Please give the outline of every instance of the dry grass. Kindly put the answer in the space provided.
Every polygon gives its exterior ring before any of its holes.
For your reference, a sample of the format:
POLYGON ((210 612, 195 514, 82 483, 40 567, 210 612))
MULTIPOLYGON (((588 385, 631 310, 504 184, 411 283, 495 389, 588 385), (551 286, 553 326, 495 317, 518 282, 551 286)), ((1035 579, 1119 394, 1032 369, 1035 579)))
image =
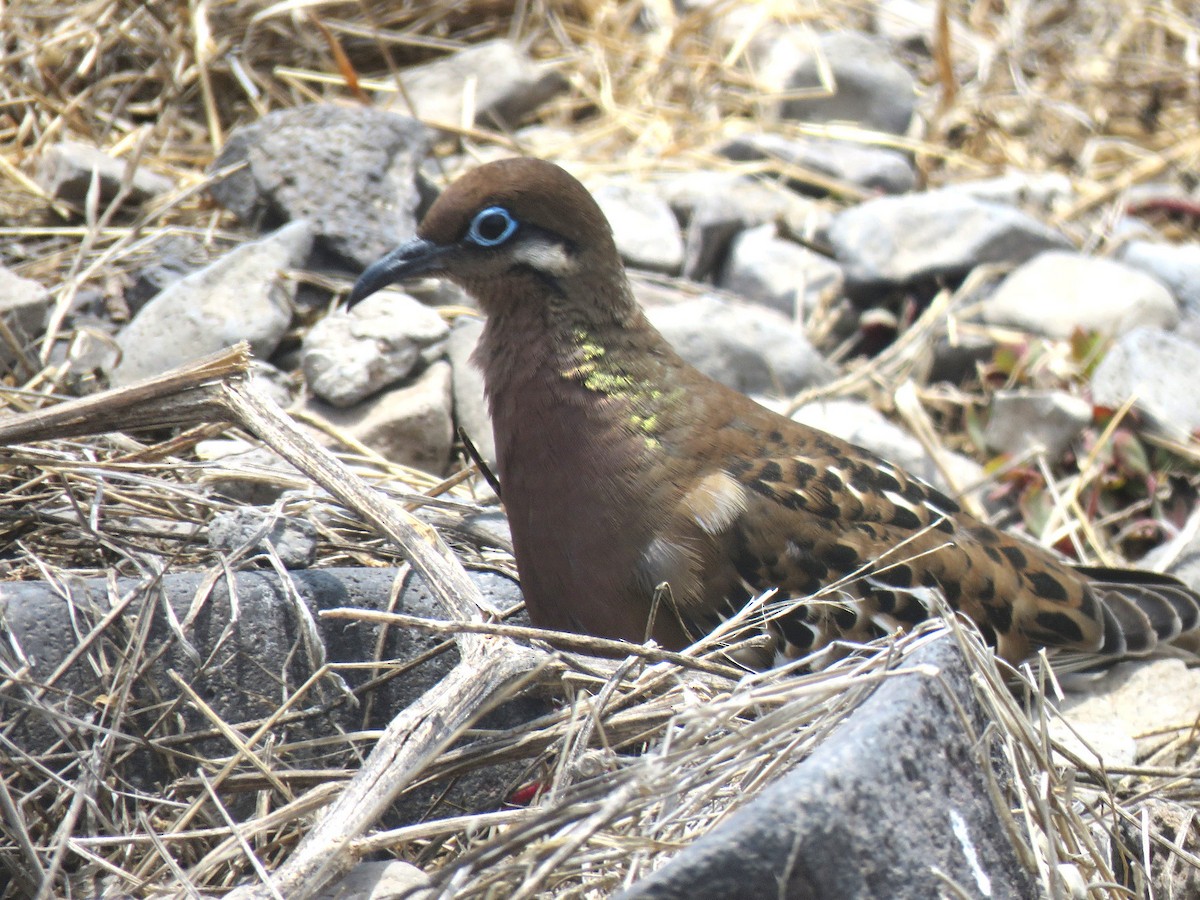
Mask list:
MULTIPOLYGON (((745 64, 744 48, 771 18, 823 27, 866 24, 872 3, 719 3, 721 16, 741 15, 728 45, 713 47, 705 13, 674 19, 668 3, 446 3, 91 0, 73 5, 14 0, 0 7, 0 261, 55 292, 54 327, 5 380, 0 404, 12 413, 49 407, 76 389, 62 361, 82 337, 61 326, 78 296, 94 293, 117 320, 133 275, 177 235, 192 236, 215 256, 248 236, 205 197, 205 168, 232 128, 271 110, 322 99, 351 103, 393 90, 395 71, 490 37, 513 36, 568 75, 571 89, 540 112, 538 137, 464 129, 441 152, 521 148, 597 172, 730 167, 707 149, 721 136, 756 126, 772 102, 745 64), (43 196, 29 176, 43 148, 70 137, 173 177, 179 190, 150 209, 71 207, 43 196)), ((165 708, 146 706, 136 686, 160 648, 147 646, 143 593, 121 594, 109 598, 129 619, 81 620, 77 657, 97 675, 89 692, 68 699, 50 678, 35 684, 18 647, 4 650, 0 693, 9 717, 0 727, 0 867, 12 872, 6 896, 35 895, 40 871, 44 896, 99 892, 214 894, 284 861, 379 735, 354 731, 318 749, 277 729, 322 713, 322 678, 294 686, 264 721, 230 723, 208 716, 199 727, 169 713, 182 701, 204 709, 185 683, 165 708), (145 795, 126 776, 140 752, 171 775, 161 791, 145 795), (13 736, 31 722, 63 737, 42 754, 25 753, 13 736), (203 741, 224 748, 200 760, 188 749, 203 741)), ((571 701, 555 716, 431 759, 413 780, 466 771, 498 758, 525 757, 549 789, 535 806, 415 825, 361 839, 360 850, 386 849, 423 864, 453 896, 601 896, 645 873, 811 749, 881 678, 886 665, 931 636, 928 631, 877 648, 821 674, 733 680, 715 669, 642 659, 599 674, 570 664, 557 682, 571 701)), ((1200 25, 1183 2, 1030 3, 980 0, 944 4, 978 42, 972 53, 958 42, 909 59, 924 83, 927 129, 902 140, 850 131, 850 136, 908 148, 928 186, 1017 168, 1069 175, 1076 196, 1048 214, 1085 248, 1107 253, 1132 189, 1161 181, 1191 189, 1200 166, 1200 25)), ((163 570, 216 569, 203 526, 229 504, 205 489, 211 478, 241 477, 298 489, 285 510, 323 522, 320 565, 388 563, 392 552, 302 476, 197 461, 195 443, 234 430, 204 424, 165 438, 53 437, 4 450, 0 571, 7 580, 44 579, 67 588, 71 576, 123 574, 152 584, 163 570)), ((1051 896, 1139 896, 1150 851, 1187 868, 1200 861, 1138 815, 1137 801, 1156 796, 1195 804, 1195 769, 1176 762, 1109 774, 1054 753, 1044 723, 1045 684, 1027 672, 1019 705, 973 637, 954 631, 977 674, 978 696, 998 725, 988 736, 1018 776, 1001 790, 1016 834, 1051 896)), ((1017 469, 1043 471, 1049 513, 1025 524, 1050 543, 1071 542, 1088 557, 1118 555, 1117 535, 1148 508, 1145 499, 1090 503, 1112 473, 1101 450, 1124 418, 1119 414, 1091 456, 1065 468, 1045 459, 1017 469)), ((970 415, 987 397, 922 384, 924 358, 945 325, 926 317, 885 356, 858 365, 835 389, 892 404, 901 383, 916 379, 916 415, 934 413, 933 443, 969 446, 970 415)), ((356 470, 405 503, 436 493, 447 524, 475 506, 470 484, 443 485, 343 445, 356 470)), ((1008 384, 1078 384, 1086 377, 1087 357, 1058 348, 1026 349, 1017 364, 1001 372, 1008 384)), ((1146 215, 1168 238, 1195 231, 1196 213, 1153 202, 1146 215)), ((461 553, 486 564, 509 564, 503 553, 465 541, 461 553)), ((1195 465, 1195 446, 1159 448, 1195 465)), ((802 174, 758 163, 766 176, 802 174)))

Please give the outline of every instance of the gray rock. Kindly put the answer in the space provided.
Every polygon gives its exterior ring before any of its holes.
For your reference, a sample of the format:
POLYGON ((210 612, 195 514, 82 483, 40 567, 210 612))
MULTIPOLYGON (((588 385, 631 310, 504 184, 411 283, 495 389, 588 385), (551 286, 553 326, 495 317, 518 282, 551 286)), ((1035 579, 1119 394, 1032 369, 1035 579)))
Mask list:
POLYGON ((310 521, 292 516, 286 516, 271 508, 241 507, 231 511, 218 513, 210 520, 208 538, 210 547, 227 554, 247 552, 254 554, 265 552, 268 544, 273 548, 287 569, 302 569, 310 567, 317 557, 318 531, 310 521))
POLYGON ((1023 390, 1019 391, 997 391, 992 399, 989 419, 984 432, 984 439, 991 450, 1016 456, 1038 449, 1054 460, 1064 452, 1092 420, 1092 406, 1087 401, 1062 391, 1046 390, 1023 390))
POLYGON ((717 271, 728 251, 730 243, 743 227, 740 215, 737 210, 730 209, 717 197, 696 207, 687 222, 683 237, 684 255, 681 275, 695 281, 705 281, 717 271))
POLYGON ((210 188, 216 201, 245 221, 271 226, 294 219, 309 218, 322 246, 358 271, 415 233, 422 198, 416 176, 431 141, 430 131, 414 119, 380 110, 320 104, 270 112, 253 124, 235 129, 210 170, 215 173, 241 162, 246 164, 217 182, 210 188))
POLYGON ((285 372, 270 363, 260 360, 251 360, 249 384, 257 391, 269 398, 283 409, 289 408, 296 398, 302 387, 299 376, 285 372))
POLYGON ((1200 374, 1200 347, 1167 332, 1151 328, 1137 328, 1120 337, 1094 371, 1092 381, 1093 403, 1116 409, 1136 394, 1137 405, 1158 428, 1173 438, 1186 441, 1200 426, 1200 391, 1190 384, 1190 379, 1200 374))
POLYGON ((915 107, 915 82, 912 75, 892 57, 885 44, 861 32, 845 31, 824 33, 814 38, 808 25, 761 30, 749 49, 756 76, 766 89, 777 92, 803 91, 806 96, 781 101, 778 108, 779 117, 810 122, 847 122, 888 133, 903 134, 907 132, 915 107), (822 83, 823 72, 832 77, 832 83, 822 83))
POLYGON ((482 319, 461 315, 454 323, 447 345, 447 354, 452 372, 452 388, 456 423, 464 432, 486 462, 494 469, 496 464, 495 442, 486 397, 482 371, 470 360, 484 327, 482 319))
POLYGON ((815 203, 769 181, 719 170, 701 169, 658 176, 653 186, 656 192, 666 200, 680 220, 687 221, 701 208, 717 202, 726 209, 743 227, 747 228, 776 221, 797 207, 805 211, 815 208, 815 203))
POLYGON ((1142 241, 1131 241, 1123 246, 1118 258, 1127 265, 1151 275, 1169 289, 1188 316, 1200 316, 1200 243, 1172 245, 1142 241))
POLYGON ((489 509, 484 511, 466 516, 464 523, 464 529, 474 538, 476 543, 488 546, 494 546, 510 550, 512 546, 510 526, 505 516, 499 509, 489 509))
POLYGON ((64 356, 66 367, 66 383, 74 394, 85 395, 97 392, 109 386, 107 375, 119 361, 120 351, 110 335, 102 331, 88 328, 81 328, 76 331, 64 356))
POLYGON ((473 45, 430 63, 405 69, 400 76, 407 98, 399 95, 387 106, 395 111, 413 115, 434 125, 446 125, 457 128, 465 124, 479 124, 508 130, 524 116, 567 88, 568 81, 554 66, 537 62, 508 39, 496 39, 473 45), (468 96, 474 112, 469 122, 464 123, 464 109, 468 96), (407 99, 411 99, 414 109, 408 109, 407 99))
POLYGON ((435 474, 443 474, 448 466, 453 439, 452 401, 450 367, 445 361, 438 361, 428 367, 414 382, 381 393, 351 408, 340 409, 314 399, 305 406, 308 412, 323 418, 339 429, 378 452, 393 463, 406 465, 435 474))
POLYGON ((153 298, 180 279, 214 261, 213 248, 205 244, 200 238, 187 234, 167 233, 154 242, 147 265, 137 270, 134 282, 122 294, 130 315, 136 314, 153 298))
POLYGON ((1060 172, 1048 172, 1038 173, 1013 170, 997 177, 957 182, 940 189, 945 192, 962 194, 986 202, 1007 204, 1016 207, 1050 213, 1060 208, 1076 195, 1069 177, 1060 172))
MULTIPOLYGON (((948 493, 954 493, 955 485, 951 485, 918 439, 886 418, 869 404, 860 401, 844 399, 812 401, 796 411, 792 418, 807 425, 825 431, 868 450, 948 493)), ((953 452, 945 452, 943 461, 959 489, 973 486, 983 481, 986 473, 980 465, 969 458, 953 452)))
POLYGON ((625 262, 633 267, 670 274, 678 274, 682 268, 684 257, 683 241, 678 222, 666 201, 647 187, 615 181, 592 186, 592 194, 612 227, 618 251, 625 262))
MULTIPOLYGON (((395 612, 443 620, 446 615, 420 579, 396 569, 341 568, 292 572, 286 589, 273 571, 241 571, 209 584, 210 572, 173 573, 152 581, 109 626, 121 633, 148 621, 149 665, 125 686, 134 709, 149 709, 181 694, 170 673, 177 672, 225 722, 258 722, 275 713, 281 700, 311 677, 322 664, 355 663, 378 658, 413 662, 402 678, 385 678, 366 689, 376 673, 357 665, 339 669, 341 680, 324 676, 304 695, 302 704, 279 726, 272 739, 289 746, 288 762, 326 767, 362 762, 348 752, 343 762, 329 755, 330 738, 344 740, 346 732, 384 728, 393 716, 438 683, 458 659, 455 652, 437 652, 445 636, 355 620, 321 618, 321 610, 344 607, 389 611, 397 576, 405 579, 395 594, 395 612), (347 701, 345 686, 370 692, 369 709, 347 701), (230 580, 236 589, 236 604, 230 604, 230 580), (307 632, 316 636, 315 645, 300 636, 307 632)), ((120 577, 112 594, 105 579, 82 580, 68 577, 53 585, 42 582, 0 583, 0 636, 7 645, 20 646, 30 667, 26 677, 39 684, 78 651, 79 639, 110 611, 112 599, 132 592, 139 582, 120 577)), ((179 775, 172 754, 183 752, 207 759, 230 752, 224 737, 211 737, 166 749, 145 747, 115 764, 122 778, 146 791, 179 775)), ((7 724, 6 737, 35 755, 66 740, 88 742, 91 732, 68 736, 62 724, 29 715, 28 704, 0 695, 0 714, 7 724)), ((99 677, 86 653, 69 666, 55 684, 65 713, 82 724, 109 685, 99 677)), ((503 610, 521 599, 515 582, 493 573, 470 572, 486 599, 503 610)), ((503 798, 506 784, 488 786, 478 781, 466 793, 455 788, 445 803, 473 810, 503 798)), ((208 732, 212 723, 191 703, 181 702, 173 713, 172 734, 208 732)), ((425 818, 445 783, 401 804, 396 815, 409 822, 425 818)))
POLYGON ((1018 900, 1039 895, 1032 873, 1024 868, 994 802, 980 753, 989 753, 1002 790, 1007 768, 995 742, 979 742, 989 729, 989 718, 976 699, 970 670, 952 638, 945 635, 908 657, 902 667, 933 666, 937 676, 910 675, 888 679, 805 760, 706 835, 685 848, 664 867, 617 896, 624 900, 720 900, 735 897, 841 900, 868 898, 919 900, 947 895, 946 883, 958 886, 952 895, 1018 900))
POLYGON ((194 449, 199 460, 213 464, 204 473, 202 483, 218 493, 233 500, 256 506, 266 506, 275 502, 288 489, 304 486, 306 479, 296 468, 269 449, 240 439, 224 438, 199 441, 194 449))
POLYGON ((828 224, 831 213, 815 201, 773 183, 730 173, 704 170, 666 176, 656 182, 655 189, 670 205, 678 220, 685 224, 683 276, 695 280, 705 280, 718 269, 728 250, 731 241, 740 230, 783 220, 793 233, 811 239, 828 224))
POLYGON ((1087 759, 1101 761, 1106 767, 1131 766, 1162 745, 1164 736, 1173 731, 1178 734, 1190 733, 1200 715, 1200 671, 1189 668, 1181 658, 1122 661, 1085 683, 1079 679, 1070 679, 1067 696, 1057 705, 1065 720, 1051 719, 1050 736, 1087 759))
POLYGON ((314 900, 403 900, 422 900, 430 894, 421 888, 429 886, 429 876, 410 863, 394 859, 360 862, 337 882, 314 894, 314 900))
MULTIPOLYGON (((34 176, 35 180, 49 195, 77 205, 84 204, 94 178, 98 184, 99 202, 103 205, 115 198, 126 176, 128 161, 111 156, 96 147, 74 141, 63 141, 46 147, 34 176)), ((139 165, 133 172, 127 201, 139 205, 152 197, 172 191, 175 185, 171 179, 139 165)))
POLYGON ((1151 881, 1145 896, 1163 900, 1186 900, 1200 896, 1200 867, 1185 860, 1172 846, 1179 846, 1194 859, 1200 856, 1200 833, 1196 826, 1196 811, 1194 802, 1168 799, 1162 796, 1166 791, 1156 791, 1129 809, 1130 817, 1127 821, 1126 846, 1135 849, 1131 854, 1141 859, 1144 852, 1148 852, 1151 881))
POLYGON ((405 294, 389 292, 370 296, 347 311, 335 311, 315 323, 302 342, 301 363, 308 385, 319 398, 337 407, 347 407, 406 377, 421 363, 427 364, 442 356, 449 327, 437 312, 405 294))
MULTIPOLYGON (((740 135, 717 149, 720 154, 737 161, 779 160, 791 166, 812 171, 835 180, 873 192, 896 194, 912 191, 916 183, 915 171, 908 157, 898 151, 847 140, 837 140, 813 137, 791 137, 768 132, 740 135)), ((814 179, 788 178, 789 185, 799 191, 820 196, 828 192, 814 179)))
POLYGON ((1139 271, 1111 260, 1086 256, 1078 252, 1044 252, 1015 270, 981 303, 980 314, 985 322, 1019 329, 1055 338, 1067 338, 1078 329, 1112 335, 1138 325, 1171 328, 1179 321, 1178 307, 1170 293, 1161 283, 1139 271))
POLYGON ((940 191, 896 197, 882 197, 863 202, 835 216, 828 235, 835 256, 845 271, 848 292, 869 296, 877 291, 945 277, 962 277, 980 263, 1020 263, 1045 250, 1070 246, 1066 238, 1030 216, 1007 205, 984 202, 960 194, 940 191))
POLYGON ((996 344, 988 335, 974 331, 967 333, 956 329, 953 333, 945 334, 935 340, 932 349, 933 357, 927 377, 929 383, 946 382, 960 385, 977 375, 977 364, 991 360, 994 356, 996 344))
MULTIPOLYGON (((26 353, 31 352, 35 341, 41 336, 52 304, 49 291, 38 282, 18 275, 10 269, 0 266, 0 318, 26 353)), ((18 355, 6 340, 0 340, 0 374, 7 372, 18 361, 18 355)), ((27 378, 35 373, 27 372, 27 378)))
POLYGON ((745 393, 774 393, 788 395, 832 379, 836 370, 811 345, 801 329, 780 313, 764 308, 728 302, 714 295, 705 295, 666 305, 648 308, 647 313, 651 321, 686 360, 716 380, 745 393))
POLYGON ((769 224, 741 232, 733 241, 726 264, 717 282, 718 286, 744 298, 777 310, 797 321, 805 321, 807 312, 822 298, 839 295, 843 282, 841 268, 829 258, 796 243, 777 236, 775 226, 769 224))
POLYGON ((179 280, 150 301, 116 337, 124 357, 110 375, 113 385, 122 385, 169 370, 183 363, 247 339, 256 355, 263 359, 272 353, 290 325, 295 284, 280 277, 285 270, 302 265, 312 248, 313 234, 308 222, 297 221, 258 241, 238 247, 210 265, 179 280))

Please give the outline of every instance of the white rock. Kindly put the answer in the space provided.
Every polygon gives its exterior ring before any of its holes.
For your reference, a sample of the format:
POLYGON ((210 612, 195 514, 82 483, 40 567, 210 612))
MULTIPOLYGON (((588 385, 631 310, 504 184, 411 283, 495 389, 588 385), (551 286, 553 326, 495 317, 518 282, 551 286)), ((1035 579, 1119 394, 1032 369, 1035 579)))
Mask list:
POLYGON ((306 411, 324 418, 336 427, 375 450, 394 463, 406 465, 439 475, 444 473, 449 462, 453 431, 450 365, 444 361, 434 362, 414 383, 385 391, 351 408, 341 409, 314 399, 307 404, 306 411))
POLYGON ((1200 243, 1171 245, 1144 241, 1130 241, 1121 250, 1120 259, 1128 265, 1150 274, 1172 290, 1178 302, 1193 316, 1200 316, 1200 243))
POLYGON ((1138 405, 1158 428, 1179 440, 1188 440, 1191 433, 1200 428, 1200 389, 1194 381, 1200 374, 1200 346, 1167 332, 1151 328, 1136 328, 1119 339, 1097 366, 1091 379, 1094 403, 1116 409, 1136 395, 1138 405))
POLYGON ((347 407, 404 378, 422 361, 428 362, 442 355, 449 327, 437 312, 407 295, 391 292, 372 295, 347 311, 337 311, 326 316, 314 325, 303 341, 301 363, 308 385, 318 397, 338 407, 347 407))
POLYGON ((122 385, 169 370, 188 361, 247 340, 256 356, 266 358, 273 352, 291 322, 295 283, 281 279, 284 270, 299 266, 307 259, 313 240, 312 229, 300 219, 255 242, 238 247, 210 265, 184 277, 149 301, 116 338, 124 356, 110 376, 114 385, 122 385))
POLYGON ((1169 290, 1154 278, 1121 263, 1073 252, 1051 251, 1039 255, 1013 271, 982 304, 981 313, 984 321, 1056 338, 1067 338, 1077 329, 1114 335, 1136 326, 1171 328, 1179 321, 1179 309, 1169 290))
POLYGON ((803 322, 807 312, 822 296, 840 293, 843 282, 841 268, 832 260, 794 242, 777 237, 775 225, 769 224, 741 232, 733 241, 726 264, 719 280, 719 286, 744 298, 778 310, 792 318, 803 322))
POLYGON ((1017 455, 1039 449, 1053 459, 1062 454, 1092 419, 1092 407, 1087 401, 1062 391, 1044 390, 997 391, 992 400, 989 420, 984 432, 984 439, 990 450, 1017 455))
MULTIPOLYGON (((41 336, 44 324, 50 308, 51 300, 48 290, 36 281, 24 278, 7 268, 0 266, 0 318, 22 345, 30 348, 34 340, 41 336)), ((12 365, 17 358, 6 341, 0 341, 0 371, 12 365)))
POLYGON ((985 202, 1000 203, 1017 207, 1038 209, 1047 212, 1052 212, 1074 197, 1074 188, 1069 177, 1059 172, 1036 173, 1013 170, 992 178, 958 182, 939 189, 946 192, 957 192, 985 202))
POLYGON ((482 371, 470 360, 483 329, 483 320, 474 317, 462 316, 456 320, 447 344, 447 354, 452 370, 452 385, 456 423, 461 427, 484 460, 494 469, 496 464, 495 444, 490 415, 486 399, 482 371))
POLYGON ((400 900, 425 900, 432 892, 426 888, 430 880, 421 870, 409 863, 399 860, 381 860, 360 862, 338 881, 315 895, 316 900, 400 900))
POLYGON ((618 251, 627 264, 639 268, 676 275, 681 269, 684 259, 683 239, 679 225, 668 203, 650 187, 614 181, 593 186, 592 194, 612 228, 618 251))
POLYGON ((832 378, 835 369, 811 344, 802 330, 779 312, 754 305, 733 303, 713 294, 646 309, 650 320, 685 359, 709 376, 744 393, 792 394, 806 387, 824 383, 832 378))
MULTIPOLYGON (((1128 765, 1136 762, 1143 748, 1157 746, 1173 733, 1189 733, 1200 718, 1200 670, 1188 668, 1181 659, 1157 659, 1124 661, 1081 689, 1078 680, 1071 680, 1071 691, 1059 707, 1062 714, 1107 765, 1128 765)), ((1081 751, 1081 742, 1062 724, 1052 719, 1051 735, 1081 751)), ((1095 757, 1084 751, 1085 759, 1095 757)))

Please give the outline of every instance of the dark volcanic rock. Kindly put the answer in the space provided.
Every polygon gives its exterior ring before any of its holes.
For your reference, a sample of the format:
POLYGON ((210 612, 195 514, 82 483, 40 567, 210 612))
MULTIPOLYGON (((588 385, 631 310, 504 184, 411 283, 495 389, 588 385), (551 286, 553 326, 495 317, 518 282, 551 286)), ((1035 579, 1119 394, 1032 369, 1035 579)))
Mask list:
POLYGON ((620 895, 623 900, 723 900, 734 897, 767 897, 791 900, 927 900, 941 895, 1021 899, 1039 896, 1034 880, 1021 864, 991 798, 979 754, 988 750, 978 741, 988 722, 973 694, 969 669, 952 638, 945 636, 913 654, 905 667, 934 667, 941 673, 935 678, 920 673, 887 679, 812 756, 708 835, 695 842, 666 866, 620 895), (958 891, 947 892, 946 883, 956 884, 958 891))

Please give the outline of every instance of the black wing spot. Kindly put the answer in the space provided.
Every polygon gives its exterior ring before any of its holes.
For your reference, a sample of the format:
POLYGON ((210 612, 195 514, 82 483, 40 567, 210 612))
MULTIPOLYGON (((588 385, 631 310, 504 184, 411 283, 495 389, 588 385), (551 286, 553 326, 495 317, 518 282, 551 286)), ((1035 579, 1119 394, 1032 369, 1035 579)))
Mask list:
POLYGON ((843 544, 835 544, 826 552, 826 559, 833 568, 843 571, 848 571, 858 565, 859 557, 854 548, 843 544))
POLYGON ((930 505, 947 514, 954 515, 961 511, 960 505, 941 492, 934 488, 927 485, 919 486, 923 495, 922 499, 926 504, 930 505))
POLYGON ((1004 604, 986 606, 986 614, 989 624, 999 633, 1005 633, 1011 628, 1013 610, 1011 605, 1004 604))
POLYGON ((880 570, 872 575, 876 580, 893 587, 907 588, 913 585, 913 573, 910 566, 903 564, 897 564, 880 570))
POLYGON ((892 613, 897 604, 897 596, 895 592, 884 590, 874 589, 869 592, 869 598, 879 613, 886 615, 892 613))
POLYGON ((922 525, 920 518, 912 511, 905 507, 900 506, 896 506, 889 523, 898 527, 913 530, 920 528, 922 525))
POLYGON ((1047 573, 1034 571, 1026 573, 1026 580, 1033 592, 1043 599, 1054 601, 1063 602, 1068 599, 1067 591, 1058 579, 1047 573))
POLYGON ((875 479, 875 484, 881 492, 886 492, 901 493, 902 489, 898 480, 889 473, 880 470, 876 472, 875 479))
POLYGON ((858 624, 858 614, 856 610, 851 607, 843 606, 835 606, 832 613, 832 617, 839 629, 843 632, 849 632, 858 624))
POLYGON ((796 611, 780 617, 773 622, 789 643, 801 651, 805 651, 813 645, 817 636, 816 630, 803 622, 803 613, 796 611))
POLYGON ((793 467, 793 474, 798 487, 803 487, 812 478, 816 475, 817 471, 816 467, 809 463, 796 460, 793 467))
POLYGON ((770 460, 763 464, 758 474, 758 479, 765 482, 780 483, 784 479, 780 465, 775 460, 770 460))
POLYGON ((962 592, 961 585, 956 581, 948 581, 940 583, 942 592, 950 606, 955 609, 958 609, 962 592))
POLYGON ((912 626, 928 619, 930 615, 929 609, 916 597, 910 594, 898 596, 895 608, 891 614, 899 622, 912 626))
POLYGON ((1003 547, 999 550, 1009 561, 1015 568, 1024 569, 1027 565, 1027 558, 1024 553, 1019 548, 1013 547, 1003 547))
POLYGON ((739 458, 728 461, 727 468, 731 476, 738 480, 752 468, 753 464, 750 460, 739 458))
POLYGON ((1047 636, 1070 643, 1081 643, 1083 639, 1083 633, 1077 622, 1070 616, 1062 612, 1050 611, 1040 611, 1035 618, 1038 626, 1047 636))

